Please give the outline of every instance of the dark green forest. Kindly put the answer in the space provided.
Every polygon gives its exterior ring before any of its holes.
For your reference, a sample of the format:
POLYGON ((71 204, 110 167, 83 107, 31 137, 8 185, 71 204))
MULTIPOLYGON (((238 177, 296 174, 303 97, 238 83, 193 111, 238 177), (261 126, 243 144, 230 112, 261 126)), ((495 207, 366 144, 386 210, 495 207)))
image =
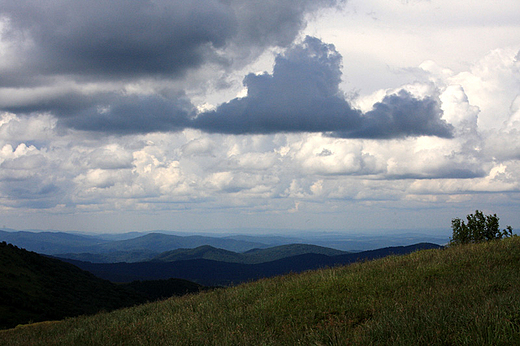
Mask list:
POLYGON ((66 317, 96 313, 100 311, 108 311, 140 304, 160 298, 200 291, 203 286, 183 280, 164 280, 147 283, 139 282, 123 285, 115 284, 97 277, 68 263, 24 250, 5 242, 0 242, 0 328, 7 328, 26 323, 33 322, 62 319, 66 317))

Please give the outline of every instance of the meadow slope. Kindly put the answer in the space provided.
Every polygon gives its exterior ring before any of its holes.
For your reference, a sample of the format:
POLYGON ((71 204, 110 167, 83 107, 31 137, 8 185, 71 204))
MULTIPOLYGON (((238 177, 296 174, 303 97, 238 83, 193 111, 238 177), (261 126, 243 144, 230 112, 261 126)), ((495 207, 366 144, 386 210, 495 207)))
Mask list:
POLYGON ((520 236, 499 241, 452 247, 440 250, 425 250, 402 256, 392 256, 368 262, 266 279, 241 285, 100 314, 20 327, 0 332, 0 344, 5 345, 289 345, 503 345, 520 344, 520 236))

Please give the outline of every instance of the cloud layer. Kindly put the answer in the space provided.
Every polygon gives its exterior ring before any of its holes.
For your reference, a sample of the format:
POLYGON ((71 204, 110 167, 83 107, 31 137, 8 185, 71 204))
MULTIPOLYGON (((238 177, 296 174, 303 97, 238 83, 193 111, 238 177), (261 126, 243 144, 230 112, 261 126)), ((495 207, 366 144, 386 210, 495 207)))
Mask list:
MULTIPOLYGON (((372 93, 345 90, 345 77, 360 68, 334 40, 320 39, 320 32, 303 32, 310 18, 344 3, 340 1, 274 1, 208 0, 192 4, 180 1, 92 1, 88 5, 75 1, 0 1, 0 213, 7 224, 31 223, 32 227, 119 229, 242 227, 263 226, 286 228, 354 228, 368 225, 413 227, 411 219, 438 226, 442 218, 461 217, 477 208, 517 216, 520 187, 520 77, 519 46, 491 50, 456 70, 429 60, 392 72, 399 76, 389 85, 382 82, 378 71, 362 70, 367 79, 381 86, 372 93)), ((408 11, 431 9, 430 1, 404 5, 408 11)), ((401 59, 395 47, 394 61, 401 59)), ((388 46, 378 44, 388 54, 388 46)))
POLYGON ((352 108, 340 91, 342 57, 333 46, 309 36, 300 44, 291 44, 305 24, 305 15, 320 8, 336 5, 335 1, 300 1, 298 6, 292 3, 255 1, 247 5, 240 1, 223 2, 207 0, 200 4, 166 1, 100 1, 87 4, 73 1, 1 1, 3 25, 2 43, 7 49, 7 62, 3 68, 0 83, 0 109, 18 114, 49 112, 58 118, 61 125, 73 129, 119 134, 178 131, 188 128, 227 134, 261 134, 281 132, 330 132, 335 136, 350 138, 389 138, 428 135, 451 137, 451 128, 441 117, 440 109, 433 98, 419 100, 404 91, 387 97, 366 114, 352 108), (243 81, 248 96, 223 103, 216 110, 199 114, 180 84, 178 89, 129 92, 125 83, 153 78, 182 80, 189 72, 211 62, 226 70, 239 53, 247 60, 255 57, 268 46, 289 47, 276 57, 272 73, 248 74, 243 81))
POLYGON ((221 74, 246 65, 253 61, 269 47, 287 47, 306 24, 305 16, 324 7, 337 5, 340 1, 231 1, 206 0, 195 3, 180 1, 95 1, 87 3, 72 1, 19 1, 1 0, 0 5, 1 62, 0 67, 0 109, 19 114, 49 112, 63 120, 64 125, 85 130, 121 133, 147 132, 161 130, 170 131, 185 127, 186 118, 193 109, 184 95, 187 88, 201 88, 209 67, 221 74), (127 124, 122 123, 121 112, 128 112, 125 116, 127 124), (163 119, 168 116, 157 112, 166 113, 174 119, 163 119), (155 120, 163 123, 150 126, 155 120), (98 124, 106 120, 106 127, 98 124))
MULTIPOLYGON (((391 98, 419 100, 427 107, 427 95, 443 103, 434 103, 453 125, 453 137, 412 136, 386 140, 349 138, 312 133, 290 132, 235 136, 209 134, 189 128, 171 133, 158 131, 146 134, 109 137, 92 136, 70 131, 64 133, 56 118, 49 114, 27 116, 4 113, 0 122, 1 145, 0 156, 0 191, 3 209, 22 210, 43 208, 57 215, 72 212, 105 213, 118 210, 149 211, 154 212, 184 210, 194 213, 219 213, 225 210, 275 216, 281 211, 291 214, 335 213, 340 208, 353 208, 359 212, 382 203, 399 208, 430 206, 473 206, 477 198, 479 204, 496 203, 496 198, 508 201, 519 192, 518 160, 519 154, 517 108, 504 107, 506 122, 496 129, 484 129, 478 126, 479 115, 490 111, 484 104, 479 108, 470 102, 474 95, 467 91, 481 72, 452 74, 441 78, 431 63, 421 66, 424 81, 384 91, 376 105, 392 104, 391 98), (437 86, 431 86, 431 80, 437 80, 437 86)), ((514 51, 501 51, 503 69, 509 69, 513 77, 508 74, 496 75, 488 81, 494 85, 505 78, 518 78, 518 60, 514 51)), ((382 105, 360 115, 365 117, 382 105)), ((375 100, 375 95, 366 95, 367 100, 375 100)), ((515 92, 511 91, 509 98, 516 100, 515 92)), ((355 104, 364 104, 363 98, 358 98, 355 104)), ((496 66, 496 60, 491 60, 489 66, 496 66)))
POLYGON ((3 40, 9 51, 5 57, 13 59, 3 71, 2 85, 14 85, 37 83, 39 78, 49 76, 68 76, 101 79, 125 78, 133 79, 145 76, 162 78, 183 76, 188 70, 198 67, 208 61, 221 60, 225 65, 237 56, 218 56, 220 50, 241 48, 242 58, 255 59, 254 51, 262 51, 265 47, 289 45, 304 26, 306 15, 323 7, 336 5, 342 1, 325 0, 315 1, 303 0, 295 1, 232 1, 202 0, 197 2, 152 0, 124 0, 83 2, 64 0, 60 1, 2 0, 0 4, 0 15, 3 21, 3 40), (24 70, 20 71, 15 65, 24 64, 24 70))

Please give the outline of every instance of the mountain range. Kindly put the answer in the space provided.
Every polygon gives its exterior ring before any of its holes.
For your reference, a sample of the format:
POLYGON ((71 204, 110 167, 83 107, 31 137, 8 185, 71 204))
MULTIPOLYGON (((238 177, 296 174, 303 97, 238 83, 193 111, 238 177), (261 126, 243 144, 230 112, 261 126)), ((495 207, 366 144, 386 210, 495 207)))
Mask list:
POLYGON ((415 233, 383 234, 352 234, 318 233, 275 235, 220 234, 209 236, 184 234, 186 233, 170 234, 158 232, 144 233, 132 232, 121 234, 84 234, 61 232, 32 230, 28 231, 0 231, 0 241, 5 241, 28 250, 43 254, 97 263, 138 262, 152 260, 163 252, 181 249, 191 249, 206 245, 216 248, 240 253, 244 253, 250 250, 271 248, 283 245, 296 244, 310 244, 342 251, 355 252, 370 250, 391 246, 403 246, 424 243, 445 244, 449 239, 438 232, 431 235, 415 233))
POLYGON ((182 248, 192 248, 204 245, 208 245, 231 251, 241 252, 257 248, 267 247, 264 243, 214 237, 208 237, 196 235, 190 236, 182 236, 158 233, 138 234, 131 238, 120 240, 108 240, 100 236, 92 235, 83 235, 60 232, 52 232, 44 231, 40 232, 22 231, 12 232, 0 231, 0 241, 5 241, 25 249, 47 255, 59 255, 66 258, 68 254, 77 254, 81 253, 93 255, 100 255, 96 261, 106 262, 106 263, 122 261, 134 262, 151 259, 162 252, 182 248))
POLYGON ((346 254, 347 252, 330 248, 307 244, 290 244, 286 245, 282 245, 266 248, 256 248, 240 253, 213 247, 209 245, 202 246, 192 249, 180 249, 164 252, 152 259, 152 261, 159 262, 169 262, 185 260, 204 259, 226 262, 250 264, 261 263, 277 260, 288 257, 310 253, 331 256, 346 254))
MULTIPOLYGON (((326 249, 313 246, 302 246, 298 248, 303 252, 294 256, 294 252, 274 260, 265 255, 273 250, 254 250, 250 255, 228 252, 206 246, 190 251, 179 251, 173 252, 174 256, 160 256, 152 261, 128 263, 94 263, 62 258, 62 260, 73 264, 80 268, 90 272, 101 278, 116 282, 128 282, 136 280, 151 280, 164 279, 172 277, 185 279, 207 286, 226 286, 279 275, 341 265, 393 255, 406 254, 417 250, 439 248, 439 245, 430 243, 422 243, 407 246, 391 247, 353 253, 332 254, 335 250, 331 249, 330 255, 324 254, 326 249), (204 258, 205 254, 209 254, 218 260, 204 258), (315 248, 322 253, 312 252, 315 248), (259 262, 259 258, 264 258, 264 262, 259 262), (174 261, 167 261, 171 257, 174 261)), ((291 249, 295 246, 288 245, 276 249, 275 253, 283 252, 283 248, 291 249)))

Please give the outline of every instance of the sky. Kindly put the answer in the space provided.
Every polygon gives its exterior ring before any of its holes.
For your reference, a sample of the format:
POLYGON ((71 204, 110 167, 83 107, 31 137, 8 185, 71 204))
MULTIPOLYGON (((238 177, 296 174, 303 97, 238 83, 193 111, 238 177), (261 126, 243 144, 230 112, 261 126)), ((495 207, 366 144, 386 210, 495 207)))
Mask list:
POLYGON ((66 231, 115 232, 160 230, 282 232, 291 230, 355 232, 398 229, 425 232, 435 228, 450 230, 451 220, 479 210, 499 215, 502 226, 520 227, 520 6, 517 0, 344 0, 105 0, 0 0, 0 226, 17 229, 49 229, 66 231))

